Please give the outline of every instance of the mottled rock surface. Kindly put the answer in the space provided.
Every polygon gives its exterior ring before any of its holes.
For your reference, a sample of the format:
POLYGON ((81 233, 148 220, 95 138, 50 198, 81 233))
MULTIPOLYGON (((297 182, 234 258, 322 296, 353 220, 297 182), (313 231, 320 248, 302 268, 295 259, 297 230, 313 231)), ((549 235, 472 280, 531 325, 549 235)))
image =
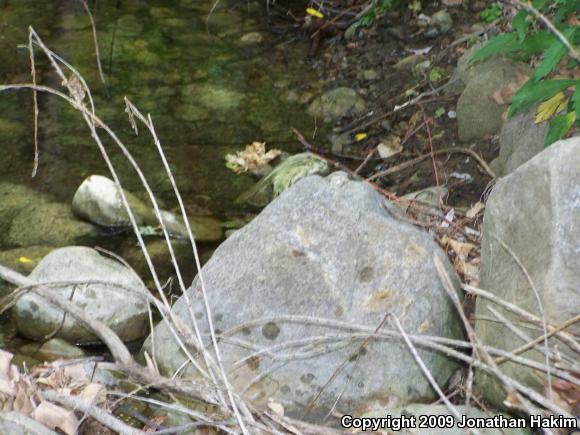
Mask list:
MULTIPOLYGON (((487 203, 484 220, 481 262, 481 287, 541 318, 543 310, 547 322, 556 325, 580 313, 580 215, 580 136, 557 142, 497 182, 487 203)), ((494 317, 487 307, 493 308, 518 325, 516 317, 497 305, 479 297, 476 309, 476 333, 485 344, 510 351, 526 343, 501 323, 486 320, 481 317, 494 317)), ((501 365, 503 371, 526 385, 543 393, 544 381, 539 371, 529 369, 515 363, 507 362, 501 365)), ((501 405, 506 395, 496 382, 480 373, 476 379, 478 387, 490 402, 501 405)), ((544 363, 544 354, 536 350, 531 350, 520 355, 544 363)), ((570 352, 567 345, 551 340, 562 354, 570 352)), ((525 331, 532 340, 539 335, 538 331, 526 327, 525 331)), ((570 333, 580 334, 580 329, 577 324, 568 329, 570 333)))
MULTIPOLYGON (((145 296, 137 292, 145 287, 135 273, 118 262, 100 255, 96 250, 84 247, 67 247, 53 251, 45 257, 28 277, 37 282, 57 282, 99 280, 107 283, 71 286, 67 285, 52 287, 51 291, 68 299, 83 309, 94 318, 106 324, 125 341, 140 339, 146 332, 147 320, 147 306, 145 296), (124 287, 136 289, 132 292, 124 287)), ((83 327, 81 323, 68 314, 63 323, 63 312, 33 293, 27 293, 19 298, 12 310, 12 314, 18 330, 24 336, 36 340, 40 340, 51 334, 75 344, 85 344, 99 341, 96 336, 83 327)))
POLYGON ((466 142, 481 139, 499 132, 503 123, 502 116, 508 104, 498 104, 498 96, 494 97, 494 93, 501 92, 509 87, 515 90, 524 83, 526 78, 531 74, 530 68, 524 64, 511 61, 501 57, 494 57, 480 64, 476 63, 472 66, 466 68, 462 75, 462 79, 466 85, 457 103, 457 110, 458 131, 460 142, 466 142))
POLYGON ((549 126, 549 122, 535 123, 535 117, 537 106, 536 105, 526 111, 522 112, 507 120, 504 124, 501 130, 499 139, 500 145, 500 152, 498 160, 499 169, 500 169, 499 175, 505 175, 510 173, 518 167, 529 160, 537 154, 544 150, 545 146, 545 141, 549 126))
MULTIPOLYGON (((219 333, 227 334, 220 341, 221 354, 231 383, 257 406, 264 406, 270 398, 282 404, 288 414, 301 417, 309 403, 322 391, 307 420, 321 420, 339 397, 337 412, 362 412, 375 406, 396 406, 419 400, 434 400, 436 396, 404 344, 390 338, 371 341, 359 352, 362 338, 317 341, 312 338, 327 334, 344 334, 348 331, 303 321, 287 322, 282 316, 301 316, 364 325, 371 332, 384 322, 383 330, 392 330, 390 314, 398 316, 407 333, 462 338, 462 328, 446 292, 441 286, 433 261, 435 255, 442 261, 450 274, 455 276, 444 254, 428 234, 396 218, 399 212, 367 184, 350 180, 341 172, 326 177, 312 176, 299 181, 266 207, 253 221, 231 235, 215 252, 203 269, 203 276, 209 301, 213 309, 213 321, 219 333), (231 333, 225 332, 251 321, 269 318, 231 333), (279 357, 274 360, 266 353, 251 355, 261 349, 268 349, 279 357), (289 341, 298 341, 302 346, 286 346, 289 341), (251 347, 239 346, 239 340, 251 347)), ((184 356, 174 343, 166 325, 162 323, 155 329, 155 356, 162 371, 171 374, 184 362, 184 356)), ((420 348, 420 354, 440 385, 444 385, 456 367, 455 363, 439 354, 420 348)), ((200 283, 196 279, 189 290, 194 312, 202 331, 208 331, 207 319, 201 298, 200 283)), ((174 313, 189 321, 185 301, 181 299, 174 305, 174 313)), ((192 367, 187 367, 183 375, 193 376, 192 367)), ((150 341, 144 347, 151 353, 150 341)))

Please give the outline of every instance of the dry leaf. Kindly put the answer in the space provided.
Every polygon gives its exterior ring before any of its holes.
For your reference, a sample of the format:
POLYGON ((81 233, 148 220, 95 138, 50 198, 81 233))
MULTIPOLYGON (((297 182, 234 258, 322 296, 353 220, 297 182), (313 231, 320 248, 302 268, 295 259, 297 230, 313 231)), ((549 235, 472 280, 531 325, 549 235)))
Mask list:
POLYGON ((479 213, 481 211, 485 208, 485 206, 482 202, 478 201, 467 211, 466 216, 467 218, 472 219, 476 217, 479 213))
POLYGON ((509 392, 504 401, 504 405, 508 407, 508 408, 512 408, 519 409, 521 406, 521 402, 516 392, 510 391, 512 392, 509 392))
POLYGON ((39 422, 53 430, 57 428, 69 435, 74 434, 79 422, 73 412, 49 402, 45 401, 40 404, 33 412, 33 418, 39 422))
POLYGON ((412 130, 416 126, 419 121, 423 123, 423 113, 420 111, 416 111, 411 117, 408 122, 409 127, 408 131, 412 130))
POLYGON ((106 388, 102 384, 94 383, 88 383, 79 395, 79 398, 90 403, 95 404, 99 404, 103 403, 106 399, 106 388))
POLYGON ((442 3, 446 6, 457 6, 462 4, 463 2, 463 0, 442 0, 442 3))
POLYGON ((284 408, 282 404, 278 402, 276 402, 271 399, 269 399, 267 406, 271 411, 280 416, 284 416, 284 408))
POLYGON ((480 268, 476 263, 472 261, 468 262, 463 260, 458 257, 454 263, 455 270, 459 273, 464 276, 465 281, 470 285, 476 286, 479 281, 479 274, 480 268))
POLYGON ((281 151, 277 149, 273 149, 267 152, 265 150, 265 142, 254 142, 251 144, 247 145, 244 151, 240 151, 234 154, 226 154, 226 165, 237 173, 252 171, 254 171, 263 166, 264 166, 281 154, 281 151))
POLYGON ((476 247, 474 244, 465 242, 458 241, 447 236, 444 236, 441 241, 449 248, 450 248, 455 252, 457 256, 464 260, 468 257, 469 253, 476 247))
POLYGON ((551 98, 545 101, 538 106, 534 122, 537 124, 548 120, 554 115, 560 112, 566 108, 569 100, 563 92, 560 92, 551 98))
POLYGON ((158 415, 153 417, 152 417, 147 425, 142 430, 146 433, 152 433, 156 432, 159 427, 164 423, 167 417, 167 415, 158 415))
POLYGON ((497 104, 502 105, 509 104, 513 96, 526 81, 528 80, 529 76, 519 73, 518 73, 515 80, 508 83, 503 87, 497 90, 492 94, 492 98, 497 104))
POLYGON ((402 149, 401 142, 401 138, 398 136, 392 135, 385 138, 378 144, 377 149, 378 154, 381 158, 386 159, 401 152, 403 148, 402 149))

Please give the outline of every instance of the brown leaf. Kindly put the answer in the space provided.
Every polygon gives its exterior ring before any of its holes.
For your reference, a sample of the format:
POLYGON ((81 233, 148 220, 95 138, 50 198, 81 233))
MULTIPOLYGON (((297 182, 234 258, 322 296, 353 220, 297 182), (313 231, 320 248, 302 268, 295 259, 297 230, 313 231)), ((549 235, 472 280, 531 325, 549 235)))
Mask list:
POLYGON ((473 243, 461 242, 451 238, 445 235, 440 241, 455 252, 457 256, 464 260, 468 257, 469 253, 476 247, 473 243))
POLYGON ((40 404, 35 410, 33 414, 34 419, 53 430, 57 428, 61 430, 68 435, 74 434, 79 422, 73 412, 52 403, 45 401, 40 404))
POLYGON ((516 393, 512 391, 510 392, 509 392, 504 401, 504 406, 505 404, 508 408, 512 408, 519 409, 522 405, 517 393, 516 393))
POLYGON ((248 144, 245 149, 234 154, 226 154, 226 162, 238 173, 252 171, 256 170, 262 166, 264 166, 281 154, 281 151, 277 149, 272 149, 266 153, 265 148, 266 142, 253 142, 252 144, 248 144))
POLYGON ((102 384, 94 383, 89 383, 82 391, 79 395, 79 398, 85 401, 95 404, 99 404, 103 403, 106 399, 106 388, 102 384))
POLYGON ((466 216, 468 218, 472 219, 476 217, 479 213, 481 211, 485 208, 485 206, 482 202, 478 201, 467 211, 466 216))

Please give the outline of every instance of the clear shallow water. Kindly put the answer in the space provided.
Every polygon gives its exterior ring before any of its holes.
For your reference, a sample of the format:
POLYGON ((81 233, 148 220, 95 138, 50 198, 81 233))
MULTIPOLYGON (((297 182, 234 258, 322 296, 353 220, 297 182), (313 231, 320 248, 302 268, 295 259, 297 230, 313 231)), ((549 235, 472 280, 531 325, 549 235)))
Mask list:
MULTIPOLYGON (((124 110, 123 97, 127 97, 145 113, 150 113, 188 210, 192 215, 234 216, 245 213, 233 201, 255 182, 250 176, 238 176, 226 168, 224 156, 255 140, 266 141, 268 145, 292 152, 302 150, 289 131, 292 125, 309 135, 316 127, 307 114, 304 100, 315 91, 303 61, 308 48, 283 44, 269 35, 264 25, 260 3, 237 2, 241 11, 223 2, 206 22, 212 2, 207 0, 157 1, 99 0, 96 15, 101 59, 108 87, 107 93, 99 80, 90 22, 79 0, 0 0, 0 83, 25 83, 30 81, 28 51, 18 46, 28 41, 27 26, 33 26, 46 45, 78 69, 92 89, 97 113, 121 138, 136 158, 165 208, 170 209, 176 205, 171 188, 150 137, 142 132, 137 138, 133 133, 124 110), (240 42, 241 36, 260 31, 265 40, 261 44, 245 45, 240 42)), ((80 115, 55 96, 39 95, 39 122, 40 164, 36 178, 30 176, 33 164, 33 119, 32 94, 28 91, 0 93, 0 181, 28 185, 69 205, 76 189, 86 176, 93 174, 109 175, 105 164, 80 115)), ((125 187, 138 194, 143 192, 137 178, 122 155, 110 141, 105 141, 125 187)), ((14 350, 30 342, 17 337, 7 315, 0 323, 0 344, 14 350)), ((64 90, 43 55, 37 53, 38 81, 64 90)), ((102 246, 111 247, 135 244, 124 234, 119 240, 103 240, 102 246)), ((196 274, 192 262, 184 260, 180 266, 187 282, 196 274)), ((209 254, 213 246, 202 247, 202 255, 209 254)))
MULTIPOLYGON (((260 3, 240 2, 241 10, 223 2, 207 20, 212 4, 208 0, 156 1, 99 1, 96 16, 101 59, 108 86, 106 93, 99 80, 89 19, 79 1, 19 1, 0 0, 0 83, 29 82, 28 51, 16 46, 27 43, 27 26, 32 25, 50 48, 76 67, 83 75, 94 93, 97 114, 114 129, 138 160, 154 189, 170 208, 174 205, 169 185, 150 138, 144 134, 135 137, 124 112, 123 97, 127 95, 143 112, 151 114, 181 191, 189 208, 202 210, 218 216, 236 214, 235 198, 254 182, 249 176, 236 176, 224 167, 224 155, 255 140, 265 141, 271 146, 293 151, 301 149, 288 128, 293 125, 307 134, 316 128, 297 99, 304 99, 312 92, 307 70, 302 63, 307 49, 282 44, 269 36, 262 22, 260 3), (264 43, 244 45, 239 38, 257 30, 264 36, 264 43)), ((30 178, 33 157, 31 92, 0 93, 0 180, 30 185, 69 203, 75 189, 88 174, 109 174, 80 115, 57 98, 45 95, 40 96, 40 162, 38 176, 30 178)), ((120 153, 110 144, 111 153, 127 189, 139 192, 139 182, 120 153)), ((40 81, 55 86, 60 85, 42 55, 37 55, 40 81)))

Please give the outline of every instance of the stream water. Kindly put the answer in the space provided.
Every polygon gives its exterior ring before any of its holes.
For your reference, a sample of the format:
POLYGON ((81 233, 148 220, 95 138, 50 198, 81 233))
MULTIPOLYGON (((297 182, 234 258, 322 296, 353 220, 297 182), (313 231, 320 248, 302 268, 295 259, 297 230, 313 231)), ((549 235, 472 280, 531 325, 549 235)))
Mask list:
MULTIPOLYGON (((127 97, 145 113, 150 113, 182 193, 188 205, 222 217, 238 212, 232 201, 254 181, 248 176, 237 176, 224 167, 224 155, 256 140, 267 141, 267 146, 293 150, 298 149, 289 127, 294 126, 305 131, 313 131, 314 125, 298 100, 307 97, 312 84, 300 60, 305 57, 297 46, 274 40, 265 29, 262 4, 255 2, 220 3, 212 12, 212 0, 151 1, 125 0, 93 2, 102 66, 107 85, 106 91, 99 79, 91 23, 81 1, 19 1, 0 0, 0 79, 3 83, 30 82, 29 52, 18 44, 27 44, 27 26, 32 25, 47 45, 79 70, 94 93, 97 114, 118 134, 134 154, 158 195, 173 206, 169 184, 150 137, 143 133, 137 138, 132 132, 124 108, 123 97, 127 97), (262 43, 252 43, 262 37, 262 43)), ((40 156, 38 176, 31 178, 33 154, 32 94, 27 91, 0 94, 0 141, 2 148, 0 163, 0 180, 26 184, 52 195, 66 203, 85 176, 96 173, 108 175, 102 159, 80 115, 58 98, 45 95, 40 96, 40 156)), ((112 158, 122 176, 125 188, 139 191, 139 183, 122 156, 111 146, 112 158)), ((53 86, 61 87, 41 53, 37 53, 40 80, 53 86)))
MULTIPOLYGON (((100 55, 107 87, 99 79, 91 22, 80 0, 0 0, 0 83, 30 83, 30 60, 27 48, 28 26, 32 26, 48 47, 76 68, 85 78, 92 91, 98 116, 114 130, 135 157, 165 209, 176 207, 171 187, 150 136, 141 128, 137 137, 132 131, 123 102, 125 95, 144 113, 150 113, 188 211, 224 219, 242 216, 247 212, 233 201, 256 181, 250 175, 237 175, 225 167, 225 155, 257 140, 290 152, 298 152, 300 147, 290 131, 291 125, 308 134, 317 128, 305 111, 305 102, 320 84, 313 81, 304 65, 307 50, 296 44, 290 45, 276 39, 267 31, 263 5, 259 2, 223 2, 213 9, 212 0, 149 1, 141 0, 104 0, 89 2, 95 17, 100 55)), ((39 164, 37 176, 31 177, 34 156, 32 92, 24 90, 0 92, 0 181, 28 186, 68 205, 76 189, 86 176, 93 174, 109 175, 103 160, 80 114, 59 98, 45 94, 39 95, 39 164)), ((129 164, 109 139, 106 144, 125 188, 139 195, 145 193, 129 164)), ((36 53, 38 82, 65 90, 39 49, 36 53)), ((0 324, 0 345, 16 351, 29 343, 16 337, 5 315, 0 324)), ((190 281, 195 272, 186 267, 184 273, 190 281)), ((112 246, 108 240, 102 240, 102 246, 112 246)))

